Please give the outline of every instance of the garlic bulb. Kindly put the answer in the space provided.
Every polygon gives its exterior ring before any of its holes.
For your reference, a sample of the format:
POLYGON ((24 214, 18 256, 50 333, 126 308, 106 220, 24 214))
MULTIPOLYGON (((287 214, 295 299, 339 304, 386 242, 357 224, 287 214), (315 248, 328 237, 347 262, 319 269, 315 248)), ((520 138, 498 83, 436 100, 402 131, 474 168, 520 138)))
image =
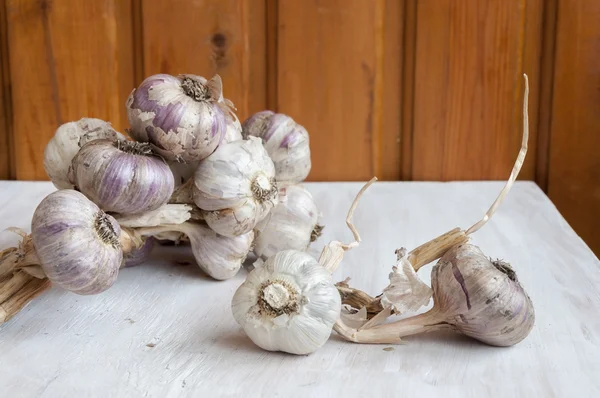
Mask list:
POLYGON ((32 236, 33 244, 43 270, 52 283, 65 289, 80 294, 96 294, 108 289, 115 281, 123 258, 123 254, 119 240, 120 228, 117 222, 111 216, 106 214, 79 192, 65 189, 54 192, 44 198, 35 211, 32 222, 32 236))
POLYGON ((180 160, 187 162, 199 161, 212 153, 222 140, 226 130, 226 114, 229 110, 227 104, 222 101, 222 85, 220 77, 216 75, 210 80, 194 75, 182 75, 178 77, 165 74, 158 74, 146 78, 140 86, 131 93, 127 101, 128 118, 132 128, 131 135, 135 140, 150 143, 159 154, 169 161, 180 160))
POLYGON ((144 239, 141 246, 132 250, 124 255, 123 262, 123 267, 130 267, 135 266, 141 264, 146 261, 149 257, 151 252, 155 246, 156 241, 153 237, 149 237, 144 239))
POLYGON ((199 223, 186 222, 181 224, 165 225, 139 229, 135 233, 146 236, 167 236, 174 232, 184 233, 189 239, 196 262, 203 271, 214 279, 223 280, 231 278, 238 272, 250 251, 254 236, 253 230, 247 233, 233 238, 226 237, 219 235, 209 228, 199 223))
POLYGON ((256 226, 257 235, 254 250, 257 256, 267 258, 282 250, 292 249, 302 251, 306 250, 311 241, 313 241, 320 235, 322 228, 317 222, 319 213, 311 194, 303 187, 299 185, 284 185, 279 187, 279 202, 271 211, 267 217, 256 226))
POLYGON ((56 131, 53 137, 46 146, 44 153, 44 167, 47 174, 57 189, 73 189, 74 185, 69 178, 72 160, 82 146, 88 142, 98 139, 126 139, 123 135, 115 131, 108 122, 99 119, 91 118, 83 118, 78 121, 66 123, 60 126, 56 131))
POLYGON ((344 337, 352 341, 363 343, 392 343, 399 342, 401 337, 434 330, 449 329, 457 331, 485 343, 496 346, 511 346, 523 340, 529 333, 534 325, 535 315, 532 301, 518 281, 514 272, 507 263, 499 261, 491 261, 475 246, 468 244, 456 245, 446 253, 433 268, 431 277, 434 301, 434 307, 426 313, 395 322, 358 330, 351 333, 341 333, 344 337))
POLYGON ((243 137, 255 136, 261 138, 268 153, 275 165, 277 181, 294 182, 303 181, 309 174, 311 167, 311 163, 308 132, 302 126, 298 124, 290 117, 284 114, 277 114, 271 111, 263 111, 255 114, 242 123, 243 137))
POLYGON ((332 282, 331 275, 312 257, 306 253, 294 250, 286 250, 278 253, 271 257, 261 266, 250 272, 245 282, 237 289, 232 302, 232 311, 236 320, 255 344, 266 350, 273 351, 281 351, 300 355, 309 354, 322 346, 329 338, 333 325, 340 315, 341 305, 340 295, 332 282))
POLYGON ((174 189, 173 175, 168 166, 163 160, 153 154, 148 144, 129 141, 96 140, 83 146, 73 160, 73 180, 80 191, 106 211, 128 214, 139 213, 156 209, 168 201, 174 189))
POLYGON ((247 140, 236 141, 221 145, 212 155, 202 161, 199 165, 194 176, 193 193, 193 198, 196 205, 206 212, 204 216, 208 225, 221 235, 228 236, 237 236, 253 229, 257 223, 263 219, 277 202, 277 188, 274 178, 275 174, 274 165, 262 145, 259 139, 252 137, 247 140))

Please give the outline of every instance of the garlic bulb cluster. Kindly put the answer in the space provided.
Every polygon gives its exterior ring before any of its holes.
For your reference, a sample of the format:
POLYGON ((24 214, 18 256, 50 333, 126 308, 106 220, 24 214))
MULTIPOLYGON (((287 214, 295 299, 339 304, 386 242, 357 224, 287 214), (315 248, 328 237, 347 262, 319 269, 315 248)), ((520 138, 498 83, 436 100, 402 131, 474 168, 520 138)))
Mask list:
POLYGON ((256 226, 257 237, 254 248, 255 254, 260 257, 268 258, 280 251, 291 249, 303 251, 307 249, 308 245, 321 234, 322 227, 317 223, 319 212, 311 194, 301 185, 282 185, 279 189, 279 201, 267 217, 256 226))
POLYGON ((167 160, 181 160, 187 162, 199 161, 212 153, 223 139, 227 128, 226 115, 229 111, 222 97, 222 86, 221 79, 218 75, 209 80, 200 76, 190 75, 173 76, 165 74, 151 76, 144 80, 141 85, 130 94, 126 104, 131 130, 130 134, 135 140, 150 143, 157 152, 167 160))
POLYGON ((237 290, 232 301, 232 310, 235 319, 254 343, 265 350, 286 352, 299 355, 309 354, 322 346, 329 338, 333 325, 339 317, 341 306, 340 296, 332 281, 331 276, 313 257, 306 253, 293 250, 280 251, 270 258, 261 266, 251 271, 246 280, 237 290))
POLYGON ((81 193, 73 190, 60 190, 47 196, 36 209, 32 221, 32 236, 33 244, 43 270, 52 283, 70 291, 80 294, 97 294, 107 289, 115 282, 123 257, 119 238, 121 230, 115 219, 101 210, 81 193))
POLYGON ((84 145, 79 151, 73 160, 73 180, 80 191, 106 211, 129 214, 134 213, 139 213, 156 209, 168 201, 174 189, 174 182, 173 175, 167 164, 160 158, 154 155, 148 144, 128 141, 95 140, 84 145))
POLYGON ((309 174, 311 167, 309 140, 308 132, 290 117, 284 114, 277 114, 271 111, 261 111, 246 119, 242 125, 244 139, 252 136, 261 138, 268 153, 275 165, 277 181, 292 182, 299 182, 304 180, 309 174))
POLYGON ((44 153, 44 168, 49 178, 58 189, 73 189, 74 185, 69 176, 72 165, 72 160, 82 146, 89 142, 97 139, 124 140, 125 136, 115 131, 109 123, 99 119, 89 118, 83 118, 78 121, 66 123, 60 126, 56 131, 53 137, 46 146, 44 153))
POLYGON ((266 152, 259 139, 251 137, 247 140, 235 141, 221 146, 210 156, 200 163, 194 175, 193 198, 196 205, 204 211, 204 219, 213 230, 222 235, 231 237, 240 235, 251 231, 259 221, 265 218, 278 199, 278 194, 273 163, 266 152))

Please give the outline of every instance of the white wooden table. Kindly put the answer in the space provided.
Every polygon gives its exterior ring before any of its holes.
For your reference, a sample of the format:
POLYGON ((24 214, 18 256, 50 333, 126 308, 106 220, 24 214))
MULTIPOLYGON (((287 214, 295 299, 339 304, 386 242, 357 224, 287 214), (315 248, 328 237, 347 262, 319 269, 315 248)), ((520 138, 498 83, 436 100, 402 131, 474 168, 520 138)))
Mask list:
MULTIPOLYGON (((227 396, 304 397, 332 396, 423 397, 600 397, 600 262, 554 208, 551 202, 533 182, 518 182, 491 222, 473 236, 473 240, 488 256, 502 258, 512 263, 536 307, 536 325, 528 338, 512 348, 492 348, 459 335, 437 333, 407 338, 408 344, 384 350, 387 346, 350 344, 333 335, 323 348, 311 355, 302 357, 262 351, 250 342, 235 322, 230 311, 230 298, 247 271, 243 270, 233 279, 222 283, 208 279, 195 265, 182 266, 177 264, 193 258, 182 248, 164 247, 154 253, 156 258, 150 263, 122 271, 115 286, 99 296, 79 296, 53 288, 39 297, 8 323, 0 326, 0 397, 194 397, 227 396)), ((355 213, 355 222, 364 240, 359 248, 348 252, 335 280, 351 276, 353 285, 375 295, 383 288, 395 259, 394 250, 402 245, 410 249, 454 227, 466 227, 480 218, 504 184, 498 182, 455 183, 377 183, 368 190, 355 213)), ((313 183, 306 184, 324 213, 325 233, 310 251, 316 254, 329 239, 351 239, 343 218, 361 183, 313 183)), ((50 183, 0 182, 0 230, 13 225, 28 230, 34 208, 53 188, 50 183)), ((18 242, 13 233, 0 233, 1 248, 18 242)), ((431 265, 419 272, 428 283, 431 265)))

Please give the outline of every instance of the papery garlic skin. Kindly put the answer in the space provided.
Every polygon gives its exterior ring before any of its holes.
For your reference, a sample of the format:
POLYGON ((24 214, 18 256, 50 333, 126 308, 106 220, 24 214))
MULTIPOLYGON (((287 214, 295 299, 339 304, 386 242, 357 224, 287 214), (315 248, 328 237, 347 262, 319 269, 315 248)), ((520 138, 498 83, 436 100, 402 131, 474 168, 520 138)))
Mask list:
POLYGON ((74 184, 70 181, 69 174, 71 168, 72 160, 82 146, 91 141, 98 139, 109 139, 113 140, 120 139, 125 140, 124 136, 113 129, 109 123, 99 119, 91 118, 83 118, 79 120, 63 124, 56 131, 53 137, 46 146, 44 153, 44 167, 48 176, 57 189, 74 189, 74 184))
POLYGON ((201 209, 207 212, 222 211, 207 216, 208 225, 217 225, 218 232, 226 236, 236 236, 250 231, 259 221, 263 219, 277 202, 278 193, 276 184, 274 179, 275 173, 274 165, 262 145, 260 139, 252 137, 247 140, 236 141, 222 145, 210 156, 202 161, 199 165, 194 176, 193 199, 196 205, 201 209))
POLYGON ((223 139, 223 143, 229 143, 234 141, 243 140, 242 131, 242 127, 240 121, 233 111, 226 114, 226 131, 223 139))
POLYGON ((190 75, 173 76, 165 74, 158 74, 146 78, 140 86, 131 93, 126 103, 129 121, 132 127, 131 136, 138 141, 149 142, 159 154, 169 161, 181 160, 187 162, 196 162, 210 155, 217 147, 222 140, 226 131, 226 112, 230 112, 222 99, 222 83, 218 74, 210 80, 200 76, 190 75))
POLYGON ((52 283, 60 287, 78 294, 86 295, 99 293, 109 288, 115 281, 123 259, 123 253, 119 242, 120 228, 116 220, 102 211, 82 194, 76 191, 64 189, 55 192, 45 197, 35 210, 32 221, 32 236, 33 244, 43 270, 52 283))
POLYGON ((80 191, 106 211, 127 214, 134 214, 154 210, 167 203, 174 189, 173 175, 167 164, 159 157, 153 155, 147 144, 125 141, 96 140, 83 146, 73 160, 73 180, 80 191))
POLYGON ((435 306, 441 314, 446 314, 447 322, 453 324, 464 334, 491 345, 500 346, 510 346, 516 344, 525 338, 533 327, 535 320, 534 308, 531 300, 517 279, 515 273, 507 264, 500 262, 491 262, 475 245, 465 244, 455 246, 446 253, 432 269, 432 284, 435 306), (455 293, 462 290, 462 294, 455 293))
POLYGON ((340 296, 332 281, 331 275, 312 257, 306 253, 294 250, 287 250, 270 257, 263 265, 250 272, 246 280, 237 290, 232 301, 232 309, 234 317, 255 344, 268 351, 281 351, 299 355, 305 355, 313 352, 325 344, 330 335, 333 325, 340 315, 341 305, 340 296))
POLYGON ((267 258, 280 251, 292 249, 302 251, 306 250, 315 234, 319 213, 318 209, 310 192, 300 185, 280 185, 279 190, 279 202, 271 211, 267 217, 256 226, 257 236, 254 251, 257 256, 267 258))
POLYGON ((261 138, 265 147, 275 166, 277 181, 293 183, 303 181, 309 174, 311 167, 311 160, 308 134, 305 128, 297 123, 290 117, 284 114, 277 114, 271 111, 263 111, 255 114, 242 123, 242 134, 245 139, 252 135, 261 138))

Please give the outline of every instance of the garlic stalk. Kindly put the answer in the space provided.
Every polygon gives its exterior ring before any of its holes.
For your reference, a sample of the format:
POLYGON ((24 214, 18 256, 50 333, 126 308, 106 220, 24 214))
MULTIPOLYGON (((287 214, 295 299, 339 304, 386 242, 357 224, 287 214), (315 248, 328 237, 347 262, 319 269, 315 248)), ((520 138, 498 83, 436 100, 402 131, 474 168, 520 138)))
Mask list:
POLYGON ((361 343, 399 343, 402 337, 434 330, 447 329, 455 330, 480 341, 497 346, 511 346, 523 340, 529 333, 534 325, 535 315, 531 300, 518 281, 514 272, 508 264, 500 261, 491 261, 475 246, 468 244, 454 246, 442 257, 432 270, 432 283, 434 302, 433 308, 424 314, 387 324, 364 328, 353 331, 341 330, 342 336, 351 341, 361 343))
POLYGON ((276 180, 291 183, 303 181, 309 174, 311 167, 311 163, 308 132, 302 126, 298 124, 290 117, 284 114, 277 114, 269 110, 255 113, 242 124, 242 133, 245 139, 252 136, 261 138, 265 147, 275 166, 276 172, 276 180))
POLYGON ((303 187, 299 185, 280 185, 279 190, 279 201, 266 218, 261 221, 256 227, 257 236, 254 248, 256 255, 265 258, 269 257, 280 251, 291 249, 305 251, 311 242, 317 239, 323 227, 317 224, 319 213, 311 194, 303 187))
POLYGON ((73 160, 73 180, 80 191, 106 211, 128 214, 139 213, 156 209, 168 201, 174 189, 173 175, 165 162, 153 154, 148 144, 126 141, 95 140, 83 146, 73 160))
POLYGON ((237 290, 232 301, 232 310, 235 319, 254 343, 265 350, 286 352, 299 355, 309 354, 322 346, 330 336, 333 325, 340 316, 341 304, 340 295, 332 281, 331 274, 337 268, 345 251, 357 246, 360 238, 351 221, 354 210, 362 193, 375 179, 361 189, 350 208, 346 221, 356 240, 348 245, 336 241, 329 243, 329 253, 337 253, 332 256, 324 255, 318 261, 305 252, 294 250, 281 251, 270 257, 263 265, 259 265, 249 273, 247 279, 237 290))
POLYGON ((133 231, 134 236, 164 236, 169 233, 176 232, 185 234, 189 239, 194 256, 199 267, 207 274, 213 278, 219 280, 224 280, 233 277, 239 270, 246 257, 250 251, 254 236, 253 231, 234 237, 225 237, 218 234, 202 224, 189 222, 185 222, 180 224, 164 225, 154 227, 140 228, 133 231))
POLYGON ((44 153, 44 167, 48 176, 57 189, 73 189, 74 185, 69 177, 72 160, 82 146, 91 141, 98 139, 107 139, 114 140, 118 139, 125 140, 124 136, 113 129, 109 123, 99 119, 91 118, 83 118, 79 120, 63 124, 56 131, 53 137, 46 146, 44 153))
POLYGON ((217 75, 210 80, 194 75, 181 75, 177 77, 165 74, 158 74, 146 78, 139 87, 132 92, 127 101, 128 116, 132 129, 130 134, 135 140, 150 143, 159 154, 169 161, 197 162, 211 154, 222 140, 226 131, 226 115, 229 111, 229 102, 223 101, 221 78, 217 75))
POLYGON ((204 217, 207 223, 213 230, 222 235, 231 237, 240 235, 251 231, 268 213, 278 200, 277 187, 274 179, 275 173, 273 163, 263 147, 259 139, 252 137, 247 140, 236 141, 222 145, 210 156, 202 161, 199 165, 194 176, 193 193, 193 199, 196 205, 204 211, 204 217))

